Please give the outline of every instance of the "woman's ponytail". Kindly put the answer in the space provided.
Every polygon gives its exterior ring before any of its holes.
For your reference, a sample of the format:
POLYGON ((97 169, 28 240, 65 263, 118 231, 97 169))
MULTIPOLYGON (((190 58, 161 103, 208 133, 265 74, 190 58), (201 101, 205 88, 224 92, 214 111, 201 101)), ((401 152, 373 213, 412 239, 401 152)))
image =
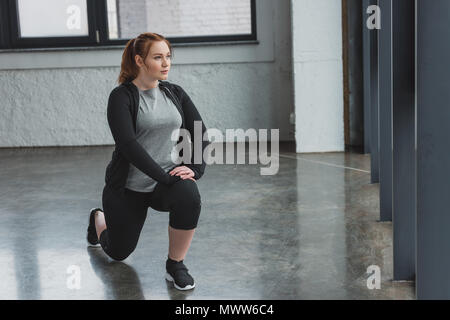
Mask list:
POLYGON ((136 38, 128 41, 122 56, 121 69, 118 79, 119 84, 124 83, 122 82, 130 81, 137 77, 139 71, 134 59, 135 53, 135 46, 136 38))

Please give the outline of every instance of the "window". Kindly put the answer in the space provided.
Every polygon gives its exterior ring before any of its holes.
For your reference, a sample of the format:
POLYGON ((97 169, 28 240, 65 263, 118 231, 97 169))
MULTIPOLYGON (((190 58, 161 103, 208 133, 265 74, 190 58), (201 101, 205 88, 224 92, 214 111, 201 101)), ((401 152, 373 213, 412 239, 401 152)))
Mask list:
POLYGON ((89 47, 123 45, 130 39, 143 32, 155 32, 163 35, 173 43, 224 42, 256 40, 255 0, 94 0, 1 0, 0 5, 0 49, 24 48, 89 47))
POLYGON ((43 0, 39 1, 31 0, 17 0, 18 25, 19 37, 24 38, 53 37, 76 36, 88 36, 87 5, 86 1, 80 0, 70 2, 57 0, 43 0), (50 8, 50 10, 40 10, 41 7, 50 8))

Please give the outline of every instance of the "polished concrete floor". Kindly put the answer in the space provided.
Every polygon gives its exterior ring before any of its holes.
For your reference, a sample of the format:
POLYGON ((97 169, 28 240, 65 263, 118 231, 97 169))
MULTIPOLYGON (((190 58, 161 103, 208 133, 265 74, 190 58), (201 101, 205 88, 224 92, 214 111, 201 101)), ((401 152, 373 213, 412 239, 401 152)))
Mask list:
POLYGON ((202 197, 202 211, 197 229, 185 262, 196 282, 196 289, 181 293, 163 278, 168 247, 168 214, 150 209, 138 246, 126 260, 118 263, 105 255, 101 248, 86 248, 85 236, 89 208, 100 206, 105 168, 111 156, 112 147, 29 148, 21 149, 0 149, 0 236, 0 299, 276 299, 415 299, 414 282, 392 282, 392 223, 379 222, 379 185, 370 183, 370 156, 353 153, 296 154, 288 144, 280 147, 280 166, 278 174, 273 176, 260 176, 260 165, 210 165, 198 184, 202 197), (381 289, 367 289, 367 268, 372 265, 379 266, 381 273, 381 289))

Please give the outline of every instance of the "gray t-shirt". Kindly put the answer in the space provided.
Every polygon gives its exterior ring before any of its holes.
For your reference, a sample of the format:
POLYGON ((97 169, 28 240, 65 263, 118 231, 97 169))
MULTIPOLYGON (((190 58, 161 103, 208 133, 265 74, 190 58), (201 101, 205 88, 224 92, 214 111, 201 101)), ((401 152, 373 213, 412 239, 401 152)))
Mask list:
MULTIPOLYGON (((137 141, 148 153, 166 172, 177 165, 171 161, 171 153, 177 141, 172 141, 171 136, 173 131, 180 128, 182 121, 181 116, 177 108, 171 100, 161 90, 159 86, 155 88, 151 88, 147 90, 139 90, 139 108, 136 125, 137 135, 137 141)), ((134 165, 130 164, 130 168, 127 179, 126 188, 140 192, 150 192, 154 190, 157 182, 139 170, 134 165)))

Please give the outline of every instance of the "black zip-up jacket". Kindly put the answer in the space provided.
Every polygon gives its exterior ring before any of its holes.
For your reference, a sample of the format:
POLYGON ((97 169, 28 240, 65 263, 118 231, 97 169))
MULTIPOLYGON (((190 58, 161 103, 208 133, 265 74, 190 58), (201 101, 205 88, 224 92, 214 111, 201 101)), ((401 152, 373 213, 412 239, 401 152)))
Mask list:
MULTIPOLYGON (((106 185, 123 191, 125 186, 128 175, 130 163, 138 169, 156 181, 163 184, 170 185, 181 179, 179 176, 172 176, 163 170, 140 144, 136 141, 136 123, 139 106, 139 92, 137 87, 131 81, 127 81, 113 89, 108 99, 107 114, 108 123, 113 137, 115 141, 115 150, 113 151, 112 158, 106 169, 105 178, 106 185)), ((171 99, 181 114, 182 122, 181 128, 187 129, 191 137, 191 141, 194 141, 194 121, 202 121, 202 138, 206 130, 206 128, 200 115, 187 93, 180 86, 164 81, 159 81, 159 86, 164 93, 171 99)), ((193 164, 194 153, 192 151, 191 164, 179 164, 189 167, 194 173, 194 179, 199 180, 204 173, 206 164, 203 158, 201 164, 193 164)), ((202 140, 202 152, 210 142, 202 140)), ((182 141, 180 136, 178 142, 182 141)))

